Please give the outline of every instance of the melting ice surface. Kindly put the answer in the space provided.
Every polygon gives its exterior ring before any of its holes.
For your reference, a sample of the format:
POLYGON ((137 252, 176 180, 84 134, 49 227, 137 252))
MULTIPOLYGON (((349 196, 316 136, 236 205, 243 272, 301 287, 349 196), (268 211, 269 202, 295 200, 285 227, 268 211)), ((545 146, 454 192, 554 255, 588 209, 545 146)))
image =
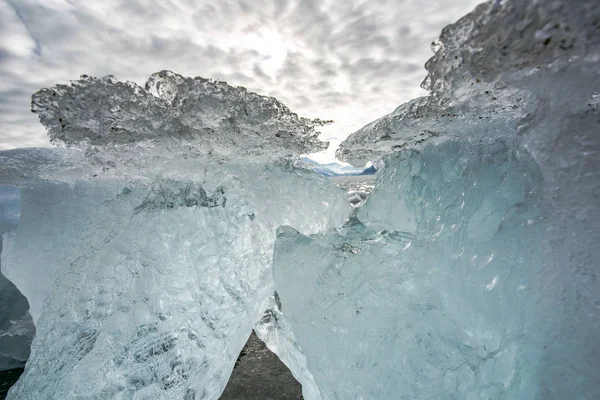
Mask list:
POLYGON ((600 216, 600 109, 600 10, 594 0, 549 2, 488 2, 442 32, 423 85, 432 94, 409 102, 350 136, 338 151, 339 157, 358 165, 383 158, 385 166, 365 204, 351 212, 343 192, 322 177, 293 167, 294 156, 323 148, 314 129, 324 122, 299 118, 278 101, 220 83, 163 72, 152 75, 145 88, 111 78, 88 78, 35 93, 32 106, 54 141, 67 149, 25 149, 0 153, 0 183, 21 189, 21 215, 18 229, 3 236, 2 271, 27 297, 37 332, 24 376, 10 392, 9 399, 218 399, 251 328, 283 359, 303 386, 305 399, 600 399, 600 286, 598 275, 600 216))
POLYGON ((65 143, 70 149, 24 149, 0 153, 2 163, 1 180, 21 189, 21 215, 17 231, 6 234, 1 268, 29 300, 37 332, 25 373, 9 394, 12 399, 217 399, 224 388, 239 353, 256 322, 260 320, 274 291, 270 268, 276 227, 289 224, 309 235, 343 223, 351 210, 343 192, 309 171, 293 168, 291 156, 321 148, 323 144, 315 139, 314 122, 299 118, 277 101, 217 82, 186 78, 165 72, 151 76, 147 90, 109 78, 86 78, 68 85, 43 90, 33 96, 33 105, 54 141, 65 143), (175 134, 156 134, 161 129, 175 134), (158 87, 156 97, 148 92, 158 87))
POLYGON ((522 399, 542 398, 537 373, 544 369, 540 344, 553 342, 542 332, 555 332, 552 312, 532 299, 548 295, 538 278, 544 274, 544 246, 540 239, 547 227, 541 214, 540 193, 541 173, 528 152, 519 153, 503 139, 491 138, 475 142, 446 141, 417 150, 408 150, 386 160, 387 166, 378 187, 357 214, 341 231, 311 239, 290 228, 280 228, 275 253, 275 279, 284 311, 291 319, 292 328, 318 384, 331 399, 362 398, 385 399, 445 398, 468 399, 522 399))
POLYGON ((365 205, 341 229, 309 237, 289 227, 279 228, 274 257, 275 283, 286 320, 325 399, 600 399, 600 282, 598 278, 600 215, 600 119, 598 100, 600 92, 600 11, 594 1, 580 1, 575 8, 566 2, 506 2, 485 4, 442 32, 435 56, 426 64, 429 74, 423 85, 432 95, 408 103, 350 136, 337 152, 340 157, 359 165, 374 157, 384 157, 386 166, 365 205))

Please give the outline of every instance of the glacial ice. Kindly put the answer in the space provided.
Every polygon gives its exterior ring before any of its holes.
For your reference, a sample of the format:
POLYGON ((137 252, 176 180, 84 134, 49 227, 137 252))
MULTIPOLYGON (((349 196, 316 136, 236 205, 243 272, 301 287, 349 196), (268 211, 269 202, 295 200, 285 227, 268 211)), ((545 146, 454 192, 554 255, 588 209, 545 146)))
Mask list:
POLYGON ((485 3, 441 33, 423 85, 431 95, 408 102, 344 140, 337 156, 356 165, 384 161, 374 189, 365 203, 351 211, 343 192, 325 179, 293 166, 297 155, 324 148, 315 129, 328 121, 300 118, 277 100, 202 78, 185 78, 167 71, 152 75, 144 88, 109 77, 83 79, 35 93, 31 106, 48 130, 51 141, 65 148, 0 151, 0 184, 20 188, 22 211, 17 229, 3 234, 2 271, 28 299, 36 333, 25 374, 9 394, 9 399, 218 399, 251 328, 282 359, 301 383, 306 400, 363 399, 600 399, 600 287, 598 276, 600 217, 600 110, 600 9, 594 0, 506 1, 485 3))
POLYGON ((342 228, 311 237, 289 227, 280 227, 275 247, 273 271, 283 313, 321 393, 330 399, 600 399, 600 284, 598 278, 600 215, 600 111, 600 10, 596 1, 548 1, 486 3, 442 31, 434 56, 427 64, 428 75, 423 84, 431 96, 413 100, 350 136, 337 151, 338 157, 358 165, 382 157, 386 165, 367 201, 342 228))
POLYGON ((541 173, 529 154, 511 149, 512 144, 496 137, 473 143, 452 141, 426 146, 421 150, 408 150, 386 160, 387 166, 375 190, 354 218, 340 231, 311 239, 290 228, 279 228, 274 259, 274 275, 282 306, 318 386, 331 399, 361 398, 370 399, 425 399, 448 398, 465 399, 488 398, 524 399, 541 398, 533 375, 541 369, 539 344, 552 342, 538 331, 555 332, 556 323, 545 308, 532 300, 543 296, 545 290, 537 279, 544 274, 544 245, 539 240, 546 227, 540 208, 539 188, 541 173))
POLYGON ((147 90, 109 78, 85 78, 67 85, 41 91, 33 96, 33 109, 48 128, 52 140, 66 145, 66 149, 26 149, 1 152, 0 182, 21 188, 21 214, 17 230, 4 236, 2 271, 27 297, 37 332, 24 375, 10 391, 9 399, 217 399, 224 388, 239 353, 256 322, 260 320, 274 291, 271 270, 272 252, 277 226, 292 225, 309 235, 343 223, 351 210, 343 192, 312 172, 295 168, 291 155, 322 148, 323 143, 316 141, 315 121, 298 118, 277 101, 219 83, 162 72, 150 77, 147 90), (205 121, 220 122, 208 129, 205 121))
MULTIPOLYGON (((314 128, 332 122, 299 117, 275 98, 258 95, 241 87, 232 87, 223 82, 200 78, 186 78, 169 71, 162 71, 152 75, 143 88, 132 82, 121 82, 110 75, 99 79, 87 76, 69 84, 41 90, 32 96, 32 108, 48 131, 51 142, 77 148, 93 146, 104 146, 104 153, 108 150, 105 146, 116 146, 131 143, 144 143, 153 142, 163 155, 166 146, 171 151, 184 150, 187 157, 203 155, 216 155, 251 158, 255 156, 277 158, 325 149, 328 144, 317 139, 318 133, 314 128), (158 142, 164 147, 157 147, 158 142)), ((123 155, 120 150, 115 157, 122 159, 123 155)))

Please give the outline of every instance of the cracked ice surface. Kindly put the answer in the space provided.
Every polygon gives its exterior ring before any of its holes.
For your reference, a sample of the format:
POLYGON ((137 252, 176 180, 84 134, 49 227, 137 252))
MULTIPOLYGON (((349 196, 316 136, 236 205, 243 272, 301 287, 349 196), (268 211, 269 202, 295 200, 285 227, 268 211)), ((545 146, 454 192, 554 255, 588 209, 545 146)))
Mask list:
POLYGON ((274 257, 274 276, 284 315, 320 391, 330 399, 532 399, 599 398, 600 292, 598 273, 600 218, 600 119, 598 103, 600 96, 600 12, 595 1, 568 2, 564 1, 489 2, 442 31, 424 85, 432 94, 401 106, 394 112, 362 128, 341 145, 337 155, 358 165, 382 156, 386 164, 369 199, 342 229, 309 237, 287 227, 279 228, 274 257))
MULTIPOLYGON (((185 144, 182 149, 187 157, 200 154, 217 154, 229 157, 242 156, 247 157, 258 156, 275 158, 325 149, 327 144, 317 139, 318 133, 314 128, 331 122, 299 117, 275 98, 258 95, 241 87, 232 87, 223 82, 199 78, 187 78, 169 71, 162 71, 152 75, 143 88, 131 82, 120 82, 110 75, 99 79, 85 76, 68 84, 41 90, 32 96, 32 111, 38 114, 41 122, 47 129, 51 142, 78 148, 93 146, 116 146, 130 143, 161 144, 160 151, 177 151, 178 145, 185 144)), ((123 155, 120 151, 116 157, 123 159, 123 155)))
POLYGON ((47 128, 53 141, 65 144, 69 149, 26 149, 1 152, 0 182, 21 188, 21 216, 17 230, 6 235, 2 259, 3 272, 27 296, 37 331, 24 375, 10 392, 9 399, 73 398, 78 399, 217 399, 225 386, 236 359, 255 323, 260 320, 273 292, 271 262, 276 227, 290 224, 308 235, 343 223, 350 211, 343 192, 311 172, 295 169, 286 156, 321 148, 323 144, 315 140, 314 121, 298 118, 279 102, 222 84, 163 72, 150 77, 147 90, 109 78, 86 78, 68 85, 40 91, 33 97, 33 108, 47 128))

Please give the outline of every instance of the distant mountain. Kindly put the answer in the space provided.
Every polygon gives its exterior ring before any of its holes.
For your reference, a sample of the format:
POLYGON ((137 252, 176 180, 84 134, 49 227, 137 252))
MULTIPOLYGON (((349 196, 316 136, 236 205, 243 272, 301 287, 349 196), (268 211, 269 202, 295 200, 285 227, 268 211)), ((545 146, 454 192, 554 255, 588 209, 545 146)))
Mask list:
POLYGON ((363 172, 359 175, 372 175, 376 173, 377 171, 377 170, 374 165, 372 165, 367 168, 363 170, 363 172))
POLYGON ((372 175, 376 173, 377 169, 372 165, 366 168, 357 168, 347 164, 346 165, 334 162, 332 163, 322 164, 307 157, 300 157, 299 162, 300 166, 304 168, 309 169, 321 175, 328 176, 349 176, 372 175))

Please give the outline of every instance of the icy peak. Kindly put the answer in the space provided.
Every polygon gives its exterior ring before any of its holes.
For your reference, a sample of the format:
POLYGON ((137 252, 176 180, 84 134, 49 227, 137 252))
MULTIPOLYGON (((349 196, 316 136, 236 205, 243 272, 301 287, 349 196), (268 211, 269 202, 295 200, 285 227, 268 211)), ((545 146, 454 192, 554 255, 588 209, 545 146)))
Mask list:
POLYGON ((541 86, 565 79, 565 72, 579 69, 590 71, 590 76, 597 67, 597 61, 600 57, 600 36, 597 0, 579 0, 576 7, 562 0, 546 1, 509 1, 484 3, 455 23, 447 26, 432 47, 436 54, 425 64, 427 75, 421 86, 430 92, 430 96, 416 99, 401 106, 393 112, 365 126, 345 140, 336 153, 337 158, 358 165, 410 147, 414 147, 441 135, 463 135, 465 124, 472 125, 476 121, 487 122, 492 134, 513 130, 527 115, 541 115, 547 112, 545 101, 539 98, 541 93, 550 94, 541 86))
POLYGON ((241 87, 233 87, 224 82, 199 78, 188 78, 169 71, 162 71, 151 75, 143 88, 132 82, 121 82, 112 76, 97 78, 82 76, 80 80, 42 90, 33 95, 32 108, 48 131, 51 142, 77 148, 110 147, 143 143, 147 146, 153 147, 166 144, 173 148, 180 144, 188 149, 193 146, 196 154, 216 154, 227 157, 263 156, 271 158, 318 151, 326 148, 328 144, 317 139, 318 133, 315 128, 329 122, 300 117, 277 99, 256 94, 241 87))
POLYGON ((449 98, 461 102, 470 101, 473 94, 491 89, 501 81, 507 86, 515 73, 529 74, 538 69, 554 69, 597 57, 599 53, 598 46, 599 39, 597 2, 588 0, 578 1, 576 6, 561 0, 545 1, 509 1, 484 3, 455 23, 444 28, 439 38, 439 44, 434 56, 425 64, 428 74, 421 86, 440 99, 449 98))

